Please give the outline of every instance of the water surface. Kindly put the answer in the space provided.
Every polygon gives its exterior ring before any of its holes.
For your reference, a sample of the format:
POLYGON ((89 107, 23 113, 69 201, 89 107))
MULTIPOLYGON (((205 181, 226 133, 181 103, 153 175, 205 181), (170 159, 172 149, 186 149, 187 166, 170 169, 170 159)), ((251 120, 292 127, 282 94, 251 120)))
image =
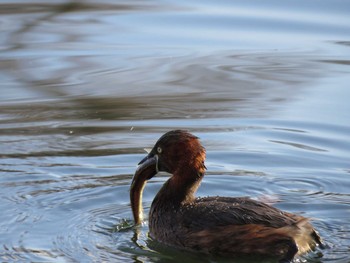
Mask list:
MULTIPOLYGON (((145 154, 144 148, 151 147, 164 132, 176 128, 186 129, 198 135, 207 150, 207 174, 197 195, 247 196, 273 203, 276 207, 310 217, 329 248, 305 256, 300 260, 307 262, 350 262, 350 139, 349 105, 350 61, 350 4, 346 1, 251 1, 124 1, 75 2, 53 1, 20 1, 0 1, 0 199, 0 257, 1 261, 66 262, 203 262, 211 260, 197 255, 161 248, 147 237, 147 220, 141 228, 133 228, 129 199, 129 185, 137 164, 145 154)), ((161 174, 148 183, 144 195, 144 205, 147 212, 156 193, 168 176, 161 174)))

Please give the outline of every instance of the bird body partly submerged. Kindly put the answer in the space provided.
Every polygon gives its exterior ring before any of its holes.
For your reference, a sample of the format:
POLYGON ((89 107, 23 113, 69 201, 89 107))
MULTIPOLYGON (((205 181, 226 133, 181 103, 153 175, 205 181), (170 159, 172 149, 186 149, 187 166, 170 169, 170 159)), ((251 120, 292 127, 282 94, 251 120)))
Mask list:
POLYGON ((205 150, 201 145, 197 137, 185 131, 178 130, 167 133, 161 137, 147 157, 142 161, 134 176, 130 193, 135 222, 140 224, 142 210, 141 201, 143 188, 146 181, 152 177, 159 171, 165 171, 173 174, 159 191, 151 206, 149 217, 149 224, 150 234, 152 238, 164 244, 182 249, 220 256, 232 256, 257 255, 275 258, 281 262, 292 260, 296 254, 303 254, 313 249, 318 245, 322 245, 320 237, 306 218, 301 216, 285 212, 261 202, 246 198, 218 197, 195 198, 194 194, 198 188, 205 171, 205 150))

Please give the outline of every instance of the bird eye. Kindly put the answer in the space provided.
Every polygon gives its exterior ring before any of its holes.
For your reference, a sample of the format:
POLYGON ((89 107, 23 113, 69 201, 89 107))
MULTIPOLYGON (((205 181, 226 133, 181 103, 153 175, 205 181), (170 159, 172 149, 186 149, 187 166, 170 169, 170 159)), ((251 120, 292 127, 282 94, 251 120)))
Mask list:
POLYGON ((161 147, 157 147, 157 152, 160 154, 162 152, 162 148, 161 147))

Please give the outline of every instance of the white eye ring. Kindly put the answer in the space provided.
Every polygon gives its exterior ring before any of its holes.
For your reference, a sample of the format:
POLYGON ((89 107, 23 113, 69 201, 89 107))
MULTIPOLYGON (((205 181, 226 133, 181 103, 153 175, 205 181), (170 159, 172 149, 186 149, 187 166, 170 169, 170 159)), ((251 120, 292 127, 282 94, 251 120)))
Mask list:
POLYGON ((162 152, 162 148, 161 147, 157 147, 157 152, 160 154, 162 152))

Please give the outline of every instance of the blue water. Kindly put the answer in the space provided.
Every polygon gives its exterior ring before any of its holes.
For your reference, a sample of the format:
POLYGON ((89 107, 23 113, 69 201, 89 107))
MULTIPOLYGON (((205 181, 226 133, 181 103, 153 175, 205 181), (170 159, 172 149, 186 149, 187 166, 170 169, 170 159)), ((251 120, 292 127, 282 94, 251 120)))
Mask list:
MULTIPOLYGON (((157 250, 147 235, 147 219, 141 228, 133 229, 129 198, 129 185, 137 164, 145 154, 144 148, 151 147, 164 132, 179 128, 186 129, 199 136, 207 151, 207 173, 197 195, 248 196, 270 203, 279 208, 309 217, 328 247, 302 257, 296 262, 350 262, 350 103, 350 2, 337 0, 283 1, 103 1, 12 1, 0 1, 0 211, 0 262, 206 262, 211 261, 198 255, 165 249, 157 250)), ((156 193, 168 177, 161 173, 147 184, 144 194, 144 207, 147 212, 156 193)))

